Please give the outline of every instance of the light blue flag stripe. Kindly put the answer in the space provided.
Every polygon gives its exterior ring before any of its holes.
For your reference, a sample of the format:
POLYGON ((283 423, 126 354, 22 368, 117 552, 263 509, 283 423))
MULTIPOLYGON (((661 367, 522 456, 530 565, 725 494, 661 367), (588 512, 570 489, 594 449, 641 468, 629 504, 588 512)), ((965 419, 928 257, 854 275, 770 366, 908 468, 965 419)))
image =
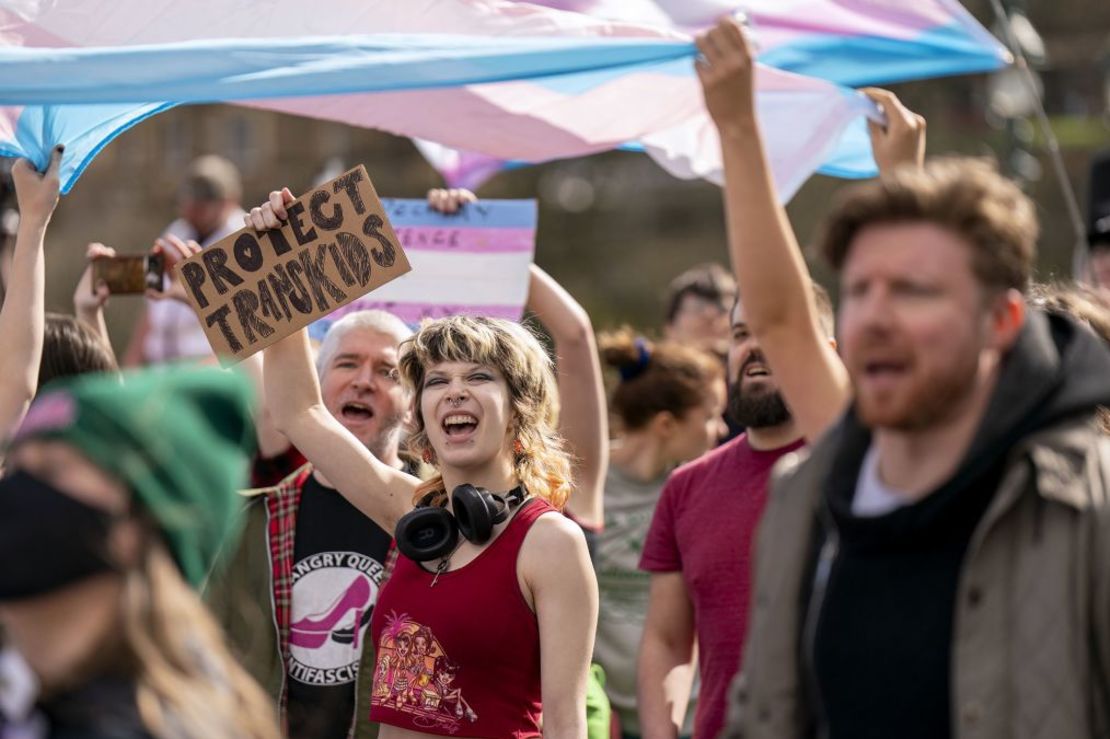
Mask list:
MULTIPOLYGON (((450 227, 473 226, 470 215, 465 209, 455 214, 445 214, 432 209, 424 200, 387 198, 381 198, 384 210, 394 228, 417 226, 450 227)), ((537 202, 531 199, 514 199, 512 200, 492 200, 482 201, 481 207, 482 211, 481 224, 482 228, 534 228, 537 220, 537 202)))
POLYGON ((998 48, 987 45, 969 34, 961 24, 930 29, 911 41, 861 35, 851 36, 824 35, 799 38, 788 44, 767 51, 759 56, 759 62, 779 69, 827 80, 841 85, 856 87, 954 75, 994 71, 1005 66, 1007 62, 999 53, 998 48))
POLYGON ((30 159, 41 172, 48 165, 51 148, 59 142, 65 142, 66 148, 60 167, 61 190, 62 194, 69 193, 79 177, 99 152, 120 134, 151 116, 173 107, 173 103, 154 103, 142 105, 128 104, 105 105, 31 106, 24 109, 19 117, 14 141, 0 141, 0 156, 23 157, 30 159))
POLYGON ((514 80, 523 80, 613 68, 625 74, 639 66, 693 57, 697 48, 690 42, 603 38, 502 38, 434 35, 381 35, 311 39, 221 39, 149 46, 50 49, 21 47, 0 47, 0 105, 28 105, 140 103, 163 101, 191 103, 333 94, 425 89, 514 80))
MULTIPOLYGON (((1006 63, 995 48, 968 34, 963 26, 958 24, 928 30, 911 41, 863 35, 823 35, 801 36, 792 42, 760 53, 757 61, 771 67, 852 87, 990 71, 1002 68, 1006 63)), ((553 78, 543 83, 552 89, 569 94, 575 94, 617 79, 624 71, 609 68, 572 76, 553 78)), ((652 71, 674 75, 693 74, 693 70, 684 59, 658 61, 651 67, 652 71)))

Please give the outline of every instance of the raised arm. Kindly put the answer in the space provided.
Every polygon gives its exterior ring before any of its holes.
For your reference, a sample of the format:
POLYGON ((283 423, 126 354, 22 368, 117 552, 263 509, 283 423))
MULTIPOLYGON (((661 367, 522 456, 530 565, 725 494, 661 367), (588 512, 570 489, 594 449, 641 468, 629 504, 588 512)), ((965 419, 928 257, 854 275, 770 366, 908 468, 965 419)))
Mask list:
POLYGON ((265 398, 275 425, 347 499, 386 531, 393 532, 399 517, 412 508, 412 499, 418 480, 380 461, 330 414, 322 402, 306 330, 302 330, 264 349, 263 369, 265 398))
POLYGON ((45 173, 40 174, 28 160, 21 159, 14 164, 12 172, 20 214, 20 219, 7 289, 0 317, 0 375, 0 435, 6 438, 17 428, 36 392, 44 338, 45 312, 44 304, 45 280, 44 238, 47 226, 57 204, 59 195, 58 169, 63 148, 59 146, 53 151, 45 173))
POLYGON ((97 333, 110 352, 112 348, 103 310, 111 295, 110 290, 102 281, 94 287, 92 274, 93 270, 93 261, 99 258, 110 258, 115 256, 115 250, 100 243, 89 243, 86 248, 87 264, 76 286, 73 297, 75 317, 97 333))
MULTIPOLYGON (((399 517, 412 508, 412 499, 418 480, 378 460, 346 429, 332 416, 323 403, 306 330, 302 330, 264 349, 263 368, 265 397, 274 424, 321 472, 346 498, 385 530, 392 532, 399 517)), ((251 211, 246 222, 261 230, 277 226, 287 217, 284 206, 295 200, 288 189, 271 193, 269 202, 251 211)))
POLYGON ((536 314, 553 338, 557 360, 557 378, 560 397, 560 429, 575 460, 575 491, 566 504, 567 509, 577 522, 588 528, 600 528, 603 523, 603 489, 608 466, 608 422, 606 401, 598 352, 590 318, 580 304, 549 275, 537 266, 532 264, 527 308, 536 314))
POLYGON ((885 124, 880 124, 868 119, 868 125, 874 158, 881 174, 885 175, 902 166, 923 167, 926 149, 926 118, 909 110, 892 92, 879 88, 865 88, 860 91, 878 105, 884 114, 885 124))
POLYGON ((755 112, 752 53, 741 27, 727 18, 697 41, 705 59, 696 64, 706 103, 720 135, 725 176, 724 196, 730 255, 748 324, 767 357, 785 399, 804 437, 812 441, 840 415, 851 397, 848 376, 819 321, 808 269, 782 205, 778 201, 755 112))
POLYGON ((271 460, 289 451, 291 445, 289 439, 279 430, 274 422, 266 401, 264 382, 263 353, 255 353, 241 362, 239 368, 247 377, 255 389, 258 401, 255 407, 254 421, 258 446, 258 458, 265 460, 271 460))

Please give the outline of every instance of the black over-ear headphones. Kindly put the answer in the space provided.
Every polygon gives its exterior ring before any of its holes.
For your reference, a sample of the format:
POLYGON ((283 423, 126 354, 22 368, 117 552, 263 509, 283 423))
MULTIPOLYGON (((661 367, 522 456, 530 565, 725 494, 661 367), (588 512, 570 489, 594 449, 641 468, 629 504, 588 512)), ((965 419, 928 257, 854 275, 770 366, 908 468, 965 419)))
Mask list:
POLYGON ((457 546, 459 533, 472 543, 483 544, 489 540, 495 525, 506 520, 512 509, 520 505, 526 497, 522 487, 518 487, 503 495, 495 494, 469 484, 464 484, 455 488, 451 495, 453 513, 446 508, 432 505, 431 501, 438 494, 432 493, 422 499, 415 509, 400 518, 395 529, 395 538, 399 552, 420 563, 449 556, 457 546))

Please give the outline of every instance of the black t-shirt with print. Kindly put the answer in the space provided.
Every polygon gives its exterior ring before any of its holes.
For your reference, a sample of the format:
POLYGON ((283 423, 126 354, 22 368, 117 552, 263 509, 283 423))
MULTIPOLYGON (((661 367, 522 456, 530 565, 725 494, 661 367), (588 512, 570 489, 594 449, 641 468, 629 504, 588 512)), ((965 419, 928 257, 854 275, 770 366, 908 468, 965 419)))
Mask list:
POLYGON ((288 724, 291 739, 344 739, 348 734, 354 717, 356 677, 373 605, 376 601, 391 537, 332 488, 322 486, 312 474, 305 482, 297 515, 292 583, 292 613, 290 621, 290 656, 287 668, 288 724))

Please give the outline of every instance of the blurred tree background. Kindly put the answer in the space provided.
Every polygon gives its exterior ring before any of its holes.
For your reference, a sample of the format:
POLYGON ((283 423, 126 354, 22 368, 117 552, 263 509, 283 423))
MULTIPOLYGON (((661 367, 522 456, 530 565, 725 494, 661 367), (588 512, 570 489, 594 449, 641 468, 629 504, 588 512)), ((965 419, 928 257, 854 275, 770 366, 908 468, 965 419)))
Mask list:
MULTIPOLYGON (((205 153, 220 153, 238 164, 244 177, 244 205, 259 204, 269 191, 283 184, 301 192, 328 169, 365 163, 382 196, 419 197, 441 180, 408 140, 379 132, 232 106, 185 106, 157 116, 122 135, 102 152, 59 207, 48 237, 47 309, 72 313, 72 291, 83 265, 85 243, 99 240, 125 253, 145 251, 175 215, 174 195, 181 173, 194 156, 205 153)), ((672 277, 695 263, 726 260, 720 191, 710 183, 672 179, 644 155, 616 152, 503 172, 478 191, 485 198, 538 198, 541 207, 536 259, 584 304, 599 329, 627 323, 650 333, 661 323, 663 290, 672 277)), ((1037 204, 1043 226, 1039 266, 1041 278, 1069 276, 1076 237, 1043 138, 1010 79, 981 75, 902 84, 893 88, 911 108, 927 116, 930 155, 953 153, 993 156, 1007 172, 1020 178, 1037 204)), ((1016 25, 1044 87, 1044 103, 1061 147, 1068 176, 1085 212, 1088 162, 1093 152, 1110 146, 1110 3, 1105 0, 1008 0, 1008 8, 1024 12, 1029 22, 1016 25)), ((810 239, 836 191, 850 183, 817 176, 788 205, 791 218, 803 244, 810 239)), ((118 297, 109 304, 108 319, 117 352, 126 345, 141 298, 118 297)), ((999 34, 989 0, 973 0, 965 5, 985 25, 999 34)), ((828 272, 814 263, 817 278, 829 286, 828 272)))

